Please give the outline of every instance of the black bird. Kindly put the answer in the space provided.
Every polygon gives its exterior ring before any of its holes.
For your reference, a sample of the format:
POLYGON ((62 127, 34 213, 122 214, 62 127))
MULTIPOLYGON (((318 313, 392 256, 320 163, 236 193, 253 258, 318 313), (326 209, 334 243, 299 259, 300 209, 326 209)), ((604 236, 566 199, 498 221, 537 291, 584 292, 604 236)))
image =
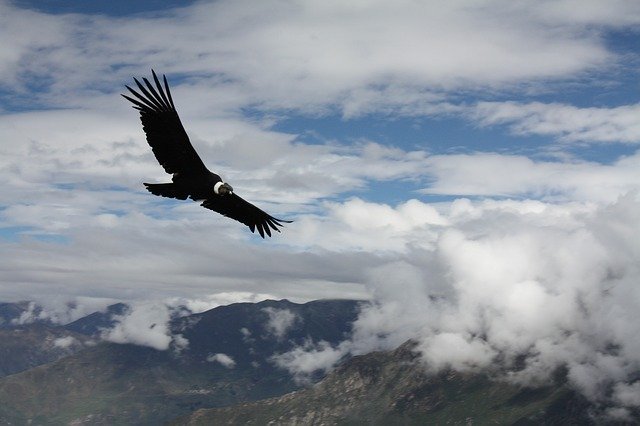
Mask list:
POLYGON ((166 78, 163 74, 164 88, 153 70, 152 71, 155 87, 144 77, 144 85, 134 77, 134 80, 140 92, 135 91, 130 86, 125 86, 134 97, 121 95, 132 103, 134 108, 140 111, 140 117, 147 140, 155 156, 166 172, 172 175, 172 182, 156 184, 144 183, 147 190, 156 195, 184 200, 190 198, 195 201, 202 201, 202 206, 247 225, 253 233, 257 229, 261 237, 271 236, 271 229, 280 232, 279 228, 290 221, 275 218, 235 194, 232 187, 216 174, 209 171, 193 147, 176 111, 166 78))

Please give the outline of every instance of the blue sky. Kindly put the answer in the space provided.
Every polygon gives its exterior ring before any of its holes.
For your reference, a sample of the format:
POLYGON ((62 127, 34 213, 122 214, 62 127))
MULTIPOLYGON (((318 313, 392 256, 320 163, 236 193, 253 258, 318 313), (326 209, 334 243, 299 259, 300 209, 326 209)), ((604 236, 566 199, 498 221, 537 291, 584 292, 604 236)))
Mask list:
MULTIPOLYGON (((67 319, 117 300, 139 303, 149 324, 168 319, 164 306, 184 304, 198 310, 233 301, 287 298, 298 301, 327 297, 372 299, 378 302, 360 316, 353 339, 332 350, 356 353, 417 339, 430 365, 466 369, 529 354, 527 367, 511 379, 526 381, 560 365, 567 366, 572 383, 588 397, 618 403, 617 417, 640 403, 640 385, 632 379, 640 367, 637 320, 640 242, 640 3, 632 0, 458 1, 454 2, 221 0, 214 2, 37 2, 0 0, 0 179, 0 300, 37 300, 67 319), (177 109, 194 145, 209 168, 223 176, 240 195, 276 216, 295 220, 271 240, 263 241, 242 225, 187 202, 159 199, 146 192, 141 183, 168 181, 147 145, 136 113, 119 95, 134 77, 149 77, 151 68, 168 76, 177 109), (604 354, 609 347, 621 347, 618 355, 604 354)), ((301 350, 312 358, 327 349, 301 350)))
MULTIPOLYGON (((260 251, 273 244, 284 253, 340 247, 379 256, 365 240, 354 245, 348 231, 322 237, 318 230, 341 214, 347 218, 350 199, 394 209, 412 199, 445 213, 457 198, 550 202, 609 203, 637 188, 640 132, 636 117, 640 109, 637 8, 633 2, 587 2, 576 15, 572 1, 510 4, 498 1, 449 5, 403 2, 393 5, 382 2, 340 4, 228 2, 56 2, 4 1, 3 38, 10 41, 0 59, 1 128, 4 144, 5 195, 0 199, 2 243, 8 252, 34 243, 55 251, 57 244, 74 253, 79 236, 112 228, 126 234, 135 215, 151 222, 146 226, 198 226, 260 251), (205 163, 228 179, 241 195, 278 215, 296 219, 296 224, 267 244, 248 234, 242 225, 219 218, 193 204, 158 200, 143 191, 140 182, 166 180, 146 145, 136 115, 119 96, 132 77, 148 76, 151 68, 168 75, 180 115, 205 163)), ((322 287, 310 294, 285 291, 280 295, 305 298, 325 295, 322 287)), ((362 275, 354 271, 351 284, 362 293, 362 275)), ((29 298, 29 291, 10 291, 6 297, 29 298)), ((119 298, 119 292, 98 291, 100 296, 119 298)), ((390 220, 371 216, 372 223, 390 220)), ((412 245, 410 237, 399 246, 412 245)), ((276 267, 269 274, 281 275, 276 267)))

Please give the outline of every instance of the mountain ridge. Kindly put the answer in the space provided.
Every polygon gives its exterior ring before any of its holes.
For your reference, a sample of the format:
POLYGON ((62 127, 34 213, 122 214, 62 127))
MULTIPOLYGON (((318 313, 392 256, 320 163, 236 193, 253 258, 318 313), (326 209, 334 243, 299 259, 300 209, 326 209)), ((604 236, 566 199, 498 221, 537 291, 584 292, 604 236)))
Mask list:
MULTIPOLYGON (((132 344, 101 342, 61 359, 0 379, 0 423, 31 424, 158 424, 201 407, 222 406, 284 394, 300 387, 291 374, 271 361, 271 356, 291 350, 309 340, 323 340, 336 344, 346 338, 358 313, 360 301, 315 301, 300 305, 284 300, 227 305, 201 313, 175 317, 169 321, 172 334, 180 334, 189 343, 183 347, 160 350, 132 344), (219 363, 214 355, 223 353, 234 362, 230 364, 219 363)), ((90 335, 95 325, 105 320, 104 316, 94 316, 85 329, 90 335)))
POLYGON ((588 402, 561 383, 533 390, 494 380, 486 373, 461 373, 450 370, 438 373, 429 373, 414 350, 415 342, 409 341, 392 351, 374 352, 352 358, 339 366, 316 385, 278 397, 227 407, 198 410, 190 415, 179 418, 168 424, 175 426, 189 426, 219 424, 251 424, 305 425, 404 424, 408 425, 439 424, 504 424, 525 425, 544 424, 589 425, 595 423, 588 414, 588 402))

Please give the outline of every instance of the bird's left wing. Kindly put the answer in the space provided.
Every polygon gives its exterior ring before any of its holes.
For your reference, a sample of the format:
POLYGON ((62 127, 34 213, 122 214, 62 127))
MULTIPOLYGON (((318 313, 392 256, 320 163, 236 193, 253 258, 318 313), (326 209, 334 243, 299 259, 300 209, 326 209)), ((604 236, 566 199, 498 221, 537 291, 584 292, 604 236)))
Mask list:
POLYGON ((210 198, 204 201, 201 205, 206 208, 217 212, 223 215, 236 220, 248 226, 253 233, 257 229, 263 239, 266 234, 271 237, 271 229, 280 232, 278 227, 282 227, 284 223, 292 223, 289 221, 275 218, 233 193, 227 195, 210 198))
POLYGON ((133 96, 121 95, 133 104, 133 108, 140 110, 140 117, 147 140, 152 149, 154 154, 167 173, 192 174, 207 174, 208 170, 193 147, 176 111, 166 78, 163 74, 164 87, 160 82, 155 72, 152 70, 155 87, 144 77, 144 85, 134 78, 139 91, 125 85, 133 96))

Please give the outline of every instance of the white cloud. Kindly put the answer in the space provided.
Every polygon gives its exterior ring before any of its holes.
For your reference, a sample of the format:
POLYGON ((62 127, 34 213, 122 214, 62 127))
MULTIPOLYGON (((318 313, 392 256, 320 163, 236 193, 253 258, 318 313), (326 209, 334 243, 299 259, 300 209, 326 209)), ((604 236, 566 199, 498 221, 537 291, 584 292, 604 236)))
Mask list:
POLYGON ((577 13, 564 2, 556 6, 543 2, 483 2, 464 1, 442 4, 404 1, 391 3, 380 1, 357 3, 304 1, 294 4, 275 1, 203 2, 157 15, 117 18, 101 16, 61 15, 56 16, 24 11, 3 2, 5 52, 2 59, 6 87, 22 91, 33 76, 47 83, 46 102, 74 105, 78 94, 87 96, 149 68, 150 63, 169 72, 186 72, 195 76, 187 84, 195 89, 202 84, 219 87, 220 96, 210 102, 223 106, 254 105, 320 111, 335 104, 352 113, 361 105, 370 110, 371 95, 382 108, 386 102, 377 95, 386 92, 392 104, 402 98, 392 94, 425 89, 427 99, 434 96, 428 92, 514 83, 538 79, 571 77, 579 72, 610 65, 617 57, 607 50, 598 31, 590 30, 599 27, 623 28, 640 22, 640 13, 634 1, 608 3, 605 14, 597 1, 577 13), (33 27, 46 31, 46 36, 33 37, 33 27), (77 96, 66 97, 71 92, 77 96))
POLYGON ((265 300, 277 298, 269 294, 238 291, 229 291, 207 295, 197 299, 189 298, 172 298, 165 301, 171 306, 183 306, 193 313, 201 313, 215 308, 221 306, 229 305, 235 303, 256 303, 265 300))
POLYGON ((485 196, 490 197, 500 196, 569 201, 567 200, 611 202, 629 191, 638 189, 640 180, 640 150, 631 155, 622 157, 611 164, 603 164, 578 160, 572 162, 550 161, 536 161, 524 156, 484 153, 433 156, 428 159, 427 173, 433 177, 433 182, 421 192, 429 194, 485 196))
POLYGON ((358 198, 352 198, 342 203, 331 202, 325 203, 326 216, 320 217, 309 215, 300 219, 300 226, 289 231, 289 243, 303 246, 320 247, 334 251, 364 250, 385 253, 405 250, 412 244, 429 245, 435 237, 435 230, 446 224, 447 220, 432 206, 414 199, 409 200, 394 207, 383 204, 367 202, 358 198))
POLYGON ((112 328, 103 331, 101 337, 105 340, 117 343, 128 343, 143 346, 147 346, 159 350, 167 350, 175 339, 179 351, 187 346, 188 342, 182 335, 172 336, 169 326, 170 312, 167 306, 159 303, 143 302, 132 304, 129 311, 122 315, 115 317, 116 323, 112 328))
POLYGON ((376 348, 394 348, 408 338, 417 339, 425 360, 432 369, 450 367, 463 370, 499 365, 512 370, 507 379, 528 385, 547 381, 557 367, 566 366, 571 384, 592 400, 631 405, 635 403, 634 375, 640 366, 640 348, 635 337, 640 331, 633 320, 640 298, 635 282, 640 273, 640 230, 637 219, 640 209, 638 193, 631 193, 608 205, 567 203, 560 204, 526 201, 459 201, 441 212, 449 223, 440 230, 434 246, 416 248, 404 254, 399 262, 386 262, 372 270, 367 284, 375 302, 364 309, 355 324, 352 339, 343 343, 343 350, 353 353, 365 353, 376 348), (516 359, 524 355, 524 368, 517 367, 516 359))
POLYGON ((593 143, 617 143, 636 144, 640 143, 640 125, 637 118, 640 113, 640 104, 627 105, 608 108, 581 108, 571 105, 554 103, 548 104, 537 102, 529 103, 507 102, 481 102, 473 108, 473 114, 480 124, 485 125, 507 124, 512 132, 519 135, 548 135, 558 137, 560 141, 566 142, 593 143))
POLYGON ((62 348, 63 349, 67 349, 75 345, 77 345, 80 343, 72 336, 68 336, 64 337, 58 338, 53 341, 53 345, 56 347, 62 348))
POLYGON ((279 309, 268 307, 261 310, 266 313, 268 317, 268 321, 265 325, 266 330, 278 339, 283 339, 291 328, 302 319, 300 317, 289 309, 279 309))
POLYGON ((210 355, 207 357, 207 361, 210 362, 217 362, 223 366, 229 369, 231 369, 235 367, 236 363, 233 359, 233 358, 223 353, 215 353, 217 354, 210 355))
POLYGON ((33 302, 29 302, 26 310, 21 313, 19 317, 12 319, 11 322, 14 325, 21 325, 33 323, 38 321, 47 320, 48 316, 45 311, 42 310, 42 307, 33 302))
POLYGON ((446 368, 451 368, 459 371, 476 370, 489 367, 493 364, 494 359, 497 354, 486 341, 467 335, 456 333, 443 332, 434 335, 421 342, 417 350, 421 351, 428 368, 436 370, 442 370, 446 368))
POLYGON ((288 370, 299 383, 307 383, 311 375, 315 372, 321 371, 325 372, 332 368, 341 358, 347 354, 346 345, 336 347, 332 347, 328 342, 322 341, 315 343, 307 340, 304 344, 284 353, 275 355, 269 360, 279 367, 288 370))
POLYGON ((640 406, 640 382, 636 382, 632 384, 618 383, 614 388, 614 399, 625 406, 634 407, 640 406))

